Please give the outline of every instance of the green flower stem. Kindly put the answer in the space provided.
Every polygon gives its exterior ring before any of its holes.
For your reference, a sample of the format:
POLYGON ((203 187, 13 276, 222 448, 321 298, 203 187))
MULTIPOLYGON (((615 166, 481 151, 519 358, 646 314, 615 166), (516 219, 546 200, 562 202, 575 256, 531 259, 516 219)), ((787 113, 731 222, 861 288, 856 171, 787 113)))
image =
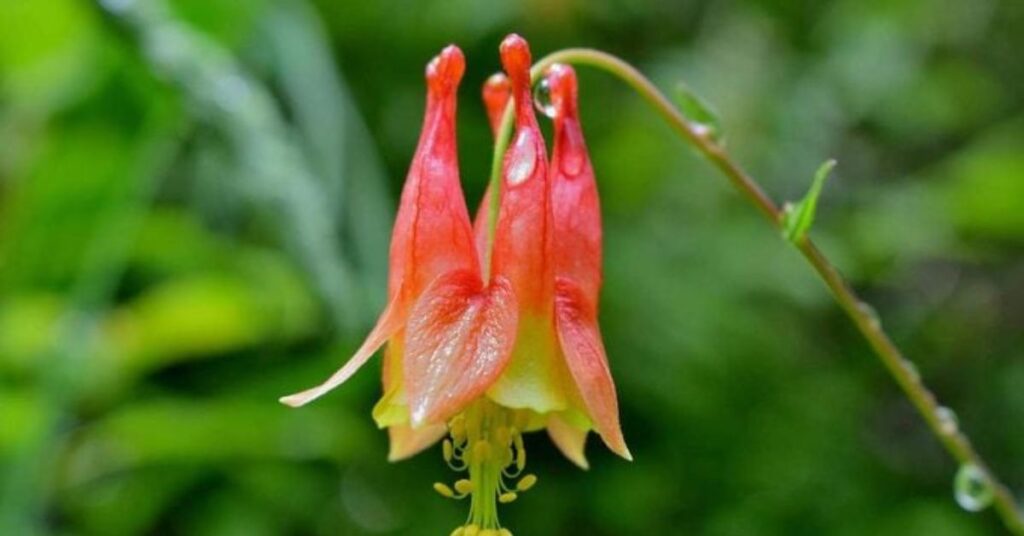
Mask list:
MULTIPOLYGON (((994 493, 993 505, 1008 530, 1013 534, 1024 535, 1024 515, 1009 489, 985 463, 972 445, 970 439, 957 427, 951 427, 941 419, 944 411, 933 394, 922 382, 911 362, 907 360, 885 332, 872 308, 860 299, 834 266, 805 234, 793 243, 828 288, 837 302, 865 338, 878 357, 944 447, 961 465, 972 464, 980 469, 994 493)), ((781 230, 782 212, 756 181, 737 164, 724 148, 709 135, 707 129, 687 119, 653 83, 631 65, 612 55, 596 50, 584 48, 572 48, 555 52, 539 60, 531 70, 532 81, 536 82, 548 67, 557 62, 595 67, 616 76, 636 91, 686 141, 693 146, 724 174, 737 190, 753 204, 775 228, 781 230)), ((489 216, 491 243, 498 214, 500 179, 503 156, 508 144, 512 126, 512 107, 511 103, 504 116, 495 147, 490 184, 492 194, 489 216)))

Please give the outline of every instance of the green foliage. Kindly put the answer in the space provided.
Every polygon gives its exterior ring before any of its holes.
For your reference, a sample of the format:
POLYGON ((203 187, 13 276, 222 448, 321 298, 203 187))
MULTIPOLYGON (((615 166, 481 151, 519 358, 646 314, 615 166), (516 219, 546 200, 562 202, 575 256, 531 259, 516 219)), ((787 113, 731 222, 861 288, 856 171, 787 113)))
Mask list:
POLYGON ((723 138, 723 134, 719 114, 713 109, 711 105, 698 95, 685 83, 681 82, 676 85, 675 99, 677 105, 684 116, 688 119, 713 140, 720 143, 723 138))
POLYGON ((781 225, 784 238, 791 242, 796 243, 802 241, 813 223, 818 201, 825 181, 836 164, 836 160, 827 160, 816 171, 811 185, 806 195, 799 201, 795 203, 786 203, 783 208, 782 220, 781 225))
MULTIPOLYGON (((727 3, 599 2, 391 2, 176 0, 165 7, 150 1, 11 0, 0 2, 0 534, 445 534, 464 515, 463 506, 436 498, 429 485, 447 475, 437 449, 404 463, 385 463, 386 439, 369 417, 380 388, 374 365, 313 406, 291 411, 275 399, 324 378, 356 348, 384 297, 390 220, 421 123, 424 63, 446 42, 462 45, 469 60, 459 110, 460 175, 474 207, 488 174, 492 141, 478 97, 481 82, 499 67, 496 45, 509 30, 527 35, 537 56, 566 46, 593 46, 624 56, 667 88, 684 78, 686 116, 729 135, 730 150, 776 199, 807 189, 799 173, 834 155, 843 161, 843 180, 829 187, 829 209, 813 218, 825 168, 789 220, 790 239, 800 240, 813 222, 816 241, 878 309, 887 328, 1010 485, 1024 485, 1024 389, 1021 253, 1024 249, 1023 4, 1015 0, 792 3, 752 0, 727 3), (716 103, 716 115, 696 94, 716 103)), ((592 439, 588 473, 572 468, 540 433, 526 438, 539 484, 501 514, 517 534, 908 535, 968 536, 998 533, 995 516, 958 510, 951 494, 955 470, 818 283, 750 208, 629 91, 581 67, 580 107, 602 194, 606 254, 601 319, 634 463, 621 462, 592 439)))

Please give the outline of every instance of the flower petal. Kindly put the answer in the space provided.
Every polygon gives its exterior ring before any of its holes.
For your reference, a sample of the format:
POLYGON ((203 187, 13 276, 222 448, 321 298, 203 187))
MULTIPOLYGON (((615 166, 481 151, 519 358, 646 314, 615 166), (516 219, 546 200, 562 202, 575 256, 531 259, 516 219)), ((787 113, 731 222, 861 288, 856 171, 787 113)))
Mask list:
MULTIPOLYGON (((497 73, 489 77, 485 83, 482 94, 493 136, 497 137, 499 127, 503 115, 511 96, 511 86, 508 78, 503 73, 497 73)), ((473 222, 473 227, 477 250, 481 260, 481 266, 486 266, 486 261, 489 254, 488 247, 490 228, 489 216, 492 199, 492 189, 490 183, 485 191, 473 222)))
POLYGON ((506 108, 511 97, 511 86, 508 77, 502 73, 495 73, 486 81, 482 91, 482 95, 493 136, 497 136, 498 130, 506 108))
POLYGON ((388 461, 394 462, 409 458, 428 448, 444 437, 447 432, 447 427, 443 424, 427 426, 417 429, 407 425, 396 425, 388 428, 390 447, 389 445, 388 461))
POLYGON ((303 392, 281 398, 281 402, 295 407, 304 405, 344 382, 361 367, 388 338, 401 329, 411 304, 436 277, 451 270, 464 270, 479 274, 479 265, 471 226, 459 179, 455 129, 456 93, 465 68, 463 53, 456 46, 448 46, 427 65, 426 76, 428 89, 426 109, 420 139, 404 186, 391 240, 387 308, 362 346, 347 363, 323 384, 303 392))
POLYGON ((460 184, 455 123, 457 89, 465 68, 463 55, 456 46, 448 46, 428 64, 426 75, 428 84, 427 104, 419 143, 404 185, 393 231, 390 252, 389 295, 402 294, 404 299, 412 301, 440 274, 453 270, 480 270, 468 211, 460 184))
POLYGON ((556 414, 552 414, 548 419, 547 429, 552 441, 564 456, 582 469, 589 469, 589 464, 586 458, 584 450, 588 430, 578 428, 568 423, 556 414))
POLYGON ((390 338, 383 357, 382 370, 382 376, 383 396, 372 409, 372 415, 379 428, 385 428, 396 425, 408 425, 409 419, 402 378, 401 361, 404 350, 404 332, 400 331, 390 338))
POLYGON ((481 395, 497 379, 508 363, 516 334, 518 319, 516 300, 507 279, 497 278, 485 289, 478 275, 467 271, 454 271, 441 276, 431 284, 414 306, 408 321, 403 373, 413 427, 418 427, 428 423, 442 423, 473 399, 481 395))
POLYGON ((554 116, 554 142, 550 170, 553 203, 556 277, 569 278, 579 285, 588 299, 596 305, 602 278, 602 226, 598 191, 577 111, 577 85, 574 71, 569 65, 555 64, 546 72, 545 79, 549 86, 554 116))
POLYGON ((549 319, 553 300, 554 267, 552 257, 552 222, 551 189, 547 171, 547 157, 545 143, 534 113, 529 73, 531 57, 527 43, 522 37, 512 34, 503 41, 500 48, 502 64, 511 82, 511 90, 515 105, 515 131, 503 161, 499 211, 492 254, 491 276, 504 276, 511 282, 522 312, 530 312, 549 319))
POLYGON ((556 283, 556 302, 555 307, 557 331, 566 362, 579 390, 596 430, 610 449, 627 460, 633 460, 625 443, 620 427, 616 392, 607 361, 596 317, 596 309, 577 285, 567 279, 559 279, 556 283))
POLYGON ((402 307, 400 307, 397 298, 390 301, 373 329, 360 347, 350 360, 321 385, 301 392, 279 398, 280 402, 293 407, 300 407, 314 400, 343 383, 362 367, 389 338, 400 330, 405 320, 402 307))

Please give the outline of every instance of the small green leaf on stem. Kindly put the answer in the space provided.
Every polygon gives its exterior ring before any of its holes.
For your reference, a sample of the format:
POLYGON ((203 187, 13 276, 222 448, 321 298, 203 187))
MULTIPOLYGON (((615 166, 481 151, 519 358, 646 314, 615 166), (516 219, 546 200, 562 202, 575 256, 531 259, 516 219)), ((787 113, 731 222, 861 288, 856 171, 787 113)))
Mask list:
POLYGON ((834 159, 828 159, 816 171, 811 187, 803 199, 796 203, 786 203, 783 208, 782 227, 783 236, 791 242, 796 243, 802 240, 813 223, 817 202, 822 190, 825 180, 837 163, 834 159))
POLYGON ((692 126, 698 129, 705 135, 717 143, 722 141, 723 134, 717 111, 706 101, 698 95, 685 83, 681 82, 676 85, 675 101, 683 115, 691 122, 692 126))

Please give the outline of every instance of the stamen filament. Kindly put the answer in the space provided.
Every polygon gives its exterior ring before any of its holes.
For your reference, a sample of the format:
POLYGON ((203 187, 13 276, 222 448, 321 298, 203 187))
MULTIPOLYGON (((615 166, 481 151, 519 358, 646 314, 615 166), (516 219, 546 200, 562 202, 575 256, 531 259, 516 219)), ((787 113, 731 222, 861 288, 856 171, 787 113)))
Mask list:
POLYGON ((435 490, 444 497, 455 499, 470 498, 470 508, 465 525, 454 530, 452 536, 511 536, 511 532, 499 525, 497 506, 515 501, 519 494, 531 488, 538 481, 535 475, 528 475, 512 483, 524 471, 526 459, 524 442, 520 431, 530 419, 527 411, 506 408, 484 398, 473 403, 448 423, 449 437, 442 444, 442 455, 447 465, 457 472, 466 472, 468 477, 457 480, 452 486, 441 483, 434 484, 435 490))

